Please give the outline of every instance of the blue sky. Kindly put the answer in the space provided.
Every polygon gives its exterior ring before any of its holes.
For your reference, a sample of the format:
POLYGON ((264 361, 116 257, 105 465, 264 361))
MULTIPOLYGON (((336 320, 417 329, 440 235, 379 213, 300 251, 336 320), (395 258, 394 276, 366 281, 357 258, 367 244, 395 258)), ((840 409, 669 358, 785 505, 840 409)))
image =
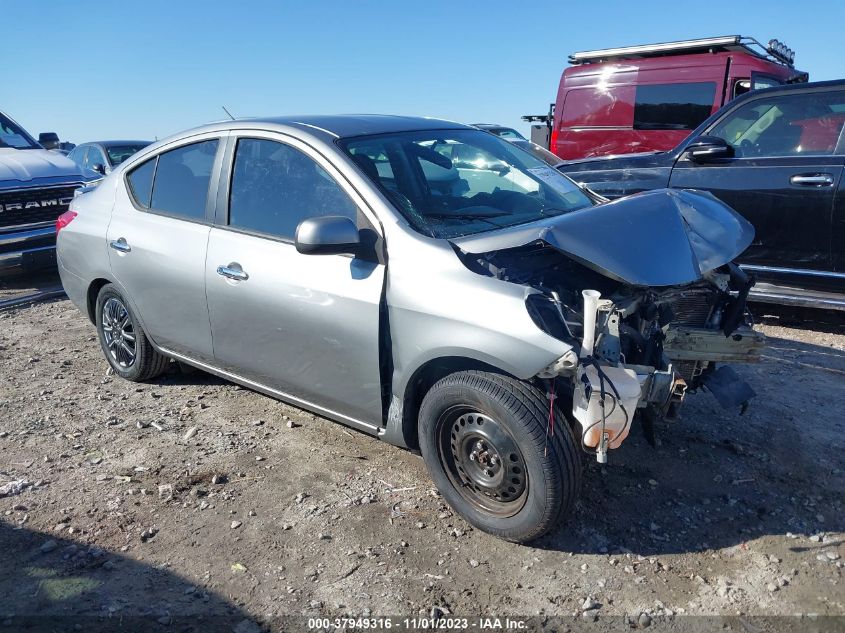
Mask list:
POLYGON ((3 29, 0 52, 3 63, 0 107, 34 134, 49 130, 72 142, 111 138, 155 138, 223 117, 223 103, 237 116, 283 114, 371 112, 436 116, 466 122, 495 122, 527 129, 519 115, 544 112, 554 97, 568 53, 580 50, 737 33, 765 41, 776 36, 797 51, 796 65, 817 80, 845 77, 840 46, 845 0, 708 1, 704 2, 611 0, 583 2, 404 0, 217 1, 169 0, 118 1, 0 0, 3 29))

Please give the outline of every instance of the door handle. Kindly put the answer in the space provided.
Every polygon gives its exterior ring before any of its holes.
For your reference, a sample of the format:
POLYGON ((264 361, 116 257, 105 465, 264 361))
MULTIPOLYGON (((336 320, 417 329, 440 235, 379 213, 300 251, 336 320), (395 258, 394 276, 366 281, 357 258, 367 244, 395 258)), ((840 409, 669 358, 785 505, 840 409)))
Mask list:
POLYGON ((131 247, 130 247, 125 239, 121 237, 117 240, 113 240, 109 242, 109 247, 115 250, 120 252, 127 253, 131 251, 131 247))
POLYGON ((238 265, 236 264, 231 264, 227 266, 218 266, 216 270, 217 274, 227 278, 240 281, 246 281, 250 276, 238 266, 237 268, 233 267, 238 265))
POLYGON ((813 186, 817 187, 832 186, 834 182, 834 177, 829 174, 819 173, 817 174, 807 174, 795 175, 790 178, 790 183, 794 185, 803 186, 813 186))

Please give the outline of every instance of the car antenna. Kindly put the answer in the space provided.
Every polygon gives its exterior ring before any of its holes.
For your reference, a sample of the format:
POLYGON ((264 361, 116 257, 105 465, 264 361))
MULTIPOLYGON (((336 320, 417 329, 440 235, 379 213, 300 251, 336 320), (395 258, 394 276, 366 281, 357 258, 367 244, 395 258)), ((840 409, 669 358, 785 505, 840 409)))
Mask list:
POLYGON ((236 120, 235 118, 229 111, 225 106, 221 106, 225 113, 229 116, 232 121, 236 120))

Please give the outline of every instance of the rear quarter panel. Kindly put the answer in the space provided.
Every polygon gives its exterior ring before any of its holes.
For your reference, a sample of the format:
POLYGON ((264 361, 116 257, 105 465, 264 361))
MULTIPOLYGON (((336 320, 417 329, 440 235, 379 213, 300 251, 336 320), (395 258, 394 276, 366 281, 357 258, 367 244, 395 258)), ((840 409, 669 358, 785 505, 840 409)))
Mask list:
POLYGON ((110 279, 111 275, 108 258, 108 249, 106 236, 114 201, 115 180, 111 177, 105 179, 96 189, 75 198, 69 208, 78 214, 72 222, 58 233, 56 250, 59 272, 66 292, 74 304, 88 316, 87 297, 87 289, 93 281, 99 278, 110 279))

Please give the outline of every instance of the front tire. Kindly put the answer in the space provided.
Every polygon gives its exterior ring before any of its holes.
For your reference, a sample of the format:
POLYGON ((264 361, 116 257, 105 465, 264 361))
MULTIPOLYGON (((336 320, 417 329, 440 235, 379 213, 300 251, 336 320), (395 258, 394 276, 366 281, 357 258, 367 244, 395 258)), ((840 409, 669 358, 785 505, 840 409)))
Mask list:
POLYGON ((419 414, 419 438, 421 451, 430 473, 442 495, 452 508, 477 528, 510 541, 527 542, 544 535, 569 513, 580 488, 581 464, 576 444, 566 420, 556 410, 554 435, 547 437, 549 401, 532 385, 507 376, 482 371, 467 371, 453 374, 437 382, 424 397, 419 414))
POLYGON ((147 381, 160 375, 166 370, 169 360, 153 348, 126 300, 113 284, 107 284, 101 288, 97 297, 95 314, 98 336, 104 355, 116 374, 127 380, 138 382, 147 381))

